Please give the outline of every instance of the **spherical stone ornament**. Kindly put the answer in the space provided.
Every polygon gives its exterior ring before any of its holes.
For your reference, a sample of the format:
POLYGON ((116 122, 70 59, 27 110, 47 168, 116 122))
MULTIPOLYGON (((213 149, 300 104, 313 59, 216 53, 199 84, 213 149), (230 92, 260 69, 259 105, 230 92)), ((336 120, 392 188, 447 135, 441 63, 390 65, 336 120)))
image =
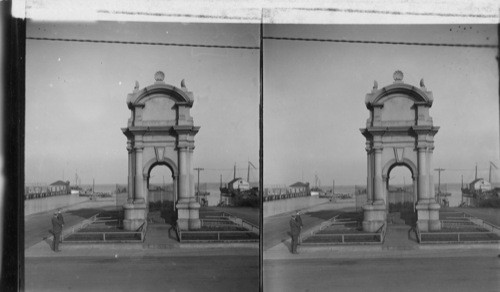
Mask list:
POLYGON ((164 80, 165 75, 164 74, 162 71, 157 71, 159 72, 156 72, 154 76, 155 80, 155 81, 159 82, 163 82, 164 80))
POLYGON ((393 77, 395 82, 402 82, 404 76, 402 71, 398 70, 394 72, 393 77))

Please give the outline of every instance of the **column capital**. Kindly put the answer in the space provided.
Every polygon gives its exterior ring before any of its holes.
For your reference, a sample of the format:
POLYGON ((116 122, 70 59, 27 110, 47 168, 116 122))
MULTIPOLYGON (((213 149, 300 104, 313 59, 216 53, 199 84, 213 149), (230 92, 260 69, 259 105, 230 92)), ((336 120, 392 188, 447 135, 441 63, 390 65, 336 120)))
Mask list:
POLYGON ((135 144, 134 147, 135 150, 138 151, 142 151, 144 147, 144 145, 142 141, 137 141, 133 144, 135 144))
POLYGON ((417 147, 417 151, 419 152, 423 152, 427 151, 428 148, 427 145, 418 145, 417 147))
POLYGON ((177 145, 176 150, 180 152, 187 152, 188 150, 188 146, 186 145, 177 145))

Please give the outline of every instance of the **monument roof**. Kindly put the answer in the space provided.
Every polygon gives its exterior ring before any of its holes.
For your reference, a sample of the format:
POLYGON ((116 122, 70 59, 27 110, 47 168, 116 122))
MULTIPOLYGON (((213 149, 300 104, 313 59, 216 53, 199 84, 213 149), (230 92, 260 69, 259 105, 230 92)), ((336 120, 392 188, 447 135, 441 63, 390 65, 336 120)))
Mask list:
POLYGON ((130 109, 135 106, 143 105, 147 97, 157 94, 162 94, 175 100, 176 104, 183 104, 192 107, 194 100, 193 93, 188 90, 185 84, 184 78, 181 82, 181 88, 176 87, 172 85, 165 83, 164 79, 166 75, 161 71, 157 71, 154 76, 155 82, 152 84, 141 89, 139 89, 139 82, 136 81, 133 93, 127 95, 127 104, 130 109))
POLYGON ((433 96, 431 91, 427 91, 423 78, 420 82, 420 88, 403 82, 404 75, 402 71, 398 70, 393 73, 394 83, 379 89, 377 81, 374 81, 374 85, 371 93, 367 94, 365 100, 366 105, 368 109, 378 106, 382 106, 385 101, 384 97, 394 94, 401 93, 411 97, 416 103, 422 104, 426 105, 430 107, 433 102, 433 96))

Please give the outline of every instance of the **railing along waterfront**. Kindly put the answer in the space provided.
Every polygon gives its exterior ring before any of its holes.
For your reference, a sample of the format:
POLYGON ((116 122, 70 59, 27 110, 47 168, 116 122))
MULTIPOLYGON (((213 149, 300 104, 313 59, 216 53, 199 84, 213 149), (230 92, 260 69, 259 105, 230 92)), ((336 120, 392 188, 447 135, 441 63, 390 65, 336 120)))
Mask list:
POLYGON ((280 190, 280 193, 276 194, 269 194, 265 192, 267 191, 264 192, 265 194, 263 198, 265 202, 267 201, 271 201, 287 199, 303 197, 311 196, 311 195, 310 191, 294 191, 287 189, 282 189, 283 193, 282 194, 280 190))

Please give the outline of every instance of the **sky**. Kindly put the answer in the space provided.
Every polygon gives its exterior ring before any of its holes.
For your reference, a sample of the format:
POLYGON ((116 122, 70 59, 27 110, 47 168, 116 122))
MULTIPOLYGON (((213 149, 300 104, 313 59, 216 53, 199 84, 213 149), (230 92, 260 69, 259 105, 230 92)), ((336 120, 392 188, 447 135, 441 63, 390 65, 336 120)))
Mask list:
MULTIPOLYGON (((460 182, 462 174, 466 183, 474 178, 474 168, 477 162, 480 177, 487 177, 490 160, 499 166, 499 119, 497 50, 490 48, 472 48, 291 41, 265 39, 264 44, 264 185, 289 185, 297 181, 315 182, 315 175, 322 185, 364 184, 366 180, 366 164, 365 141, 359 130, 364 127, 369 113, 364 104, 365 95, 371 91, 375 79, 381 88, 392 83, 394 70, 404 71, 404 82, 416 85, 424 78, 427 89, 434 93, 434 103, 429 113, 440 130, 435 137, 433 168, 445 168, 440 177, 443 183, 460 182)), ((127 164, 126 139, 119 128, 125 127, 130 113, 125 103, 127 94, 132 92, 136 79, 142 88, 153 83, 154 72, 164 71, 166 83, 178 86, 185 78, 188 89, 194 93, 195 103, 191 111, 195 124, 202 128, 195 138, 194 167, 205 168, 200 174, 201 182, 218 182, 221 174, 224 182, 233 178, 233 165, 237 166, 237 176, 246 177, 248 161, 258 167, 259 50, 252 50, 48 41, 28 39, 26 43, 26 107, 25 170, 27 183, 49 183, 61 179, 74 181, 75 173, 79 175, 82 184, 99 183, 126 183, 127 164)), ((38 37, 228 45, 257 47, 259 43, 259 25, 242 24, 99 22, 95 23, 39 22, 28 21, 27 37, 38 37)), ((265 24, 264 36, 386 41, 486 44, 498 44, 497 27, 492 25, 287 25, 265 24)), ((410 180, 410 171, 403 167, 397 167, 391 173, 391 182, 401 184, 410 180)), ((167 167, 153 169, 152 180, 158 184, 171 175, 167 167)), ((251 181, 258 180, 258 171, 251 169, 251 181)), ((496 170, 493 181, 500 182, 500 170, 496 170)))
MULTIPOLYGON (((194 105, 191 110, 195 125, 202 127, 195 138, 193 167, 205 168, 200 174, 202 182, 218 182, 221 174, 225 182, 233 178, 233 166, 237 166, 237 175, 246 177, 248 160, 258 168, 259 138, 258 118, 259 102, 259 50, 122 44, 49 41, 28 39, 33 37, 175 43, 242 46, 259 47, 259 25, 235 24, 139 23, 131 22, 41 22, 27 21, 26 60, 26 119, 25 142, 25 179, 27 184, 39 183, 46 184, 62 179, 74 182, 76 172, 82 184, 103 184, 126 183, 128 156, 126 148, 126 138, 120 129, 126 127, 130 112, 126 104, 127 94, 132 92, 136 81, 143 87, 154 84, 154 73, 160 70, 165 73, 165 83, 180 87, 180 82, 184 78, 188 89, 194 93, 194 105)), ((160 183, 165 175, 170 182, 171 172, 165 166, 162 170, 152 169, 152 183, 160 183)), ((258 171, 252 169, 251 180, 258 180, 258 171)))
MULTIPOLYGON (((394 71, 401 70, 404 74, 403 82, 418 86, 422 77, 428 89, 433 92, 434 100, 430 113, 435 125, 441 127, 435 137, 432 168, 444 168, 441 177, 441 183, 460 183, 462 174, 466 183, 474 179, 474 166, 478 165, 478 176, 488 178, 489 161, 499 166, 499 87, 498 64, 495 58, 499 52, 494 48, 472 48, 320 42, 312 42, 264 39, 264 185, 289 185, 297 181, 307 181, 314 185, 316 174, 322 185, 331 185, 335 179, 335 185, 366 184, 366 163, 365 140, 358 129, 365 127, 369 113, 364 103, 366 94, 371 92, 375 79, 380 88, 392 84, 394 71)), ((483 44, 497 45, 498 41, 497 25, 457 25, 264 25, 264 36, 353 40, 483 44)), ((410 171, 404 167, 397 167, 391 174, 391 183, 402 184, 410 180, 410 171)), ((500 182, 500 170, 495 170, 493 182, 500 182)), ((437 172, 433 171, 435 183, 439 183, 437 172)))

